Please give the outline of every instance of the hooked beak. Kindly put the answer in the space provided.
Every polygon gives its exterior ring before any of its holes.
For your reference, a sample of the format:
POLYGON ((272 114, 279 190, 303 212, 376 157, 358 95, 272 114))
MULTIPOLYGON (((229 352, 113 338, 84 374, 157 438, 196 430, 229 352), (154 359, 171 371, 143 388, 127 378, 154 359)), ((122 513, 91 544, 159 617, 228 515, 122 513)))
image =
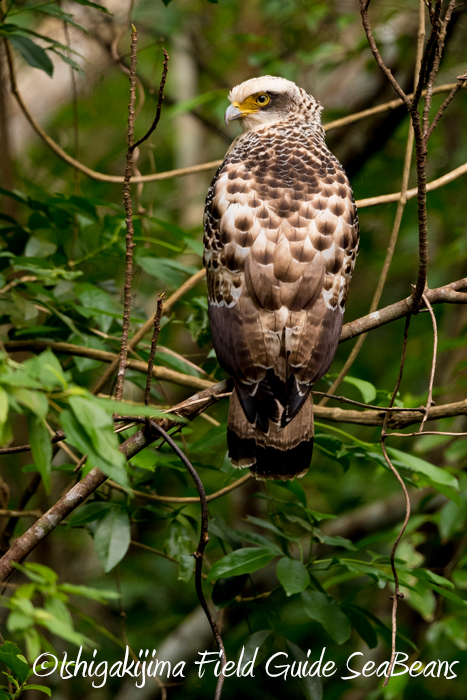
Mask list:
POLYGON ((238 102, 234 102, 228 107, 225 113, 225 123, 227 126, 233 120, 240 119, 243 115, 239 108, 240 106, 238 102))

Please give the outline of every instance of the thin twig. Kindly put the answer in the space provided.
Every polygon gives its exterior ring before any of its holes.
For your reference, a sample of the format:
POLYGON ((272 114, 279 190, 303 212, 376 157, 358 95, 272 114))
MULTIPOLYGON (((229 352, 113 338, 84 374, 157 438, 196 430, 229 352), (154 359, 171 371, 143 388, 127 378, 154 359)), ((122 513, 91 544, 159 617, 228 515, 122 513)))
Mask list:
MULTIPOLYGON (((426 184, 426 193, 436 190, 445 185, 466 174, 467 174, 467 162, 457 168, 434 180, 426 184)), ((400 192, 397 192, 358 200, 357 199, 356 204, 358 209, 360 209, 398 201, 400 196, 400 192)), ((407 200, 410 200, 416 197, 418 192, 418 188, 413 188, 407 191, 407 200)))
POLYGON ((123 395, 123 389, 127 363, 129 330, 130 326, 131 306, 131 290, 133 270, 133 249, 135 245, 133 241, 134 230, 133 223, 133 215, 130 188, 130 184, 133 167, 133 150, 135 113, 136 85, 137 43, 137 33, 133 24, 132 29, 131 44, 130 93, 127 138, 128 146, 126 158, 125 180, 123 190, 123 199, 125 208, 127 233, 126 238, 126 257, 124 295, 124 307, 121 345, 115 394, 117 400, 121 400, 123 395))
MULTIPOLYGON (((356 401, 348 399, 348 398, 325 392, 321 392, 312 390, 310 393, 317 396, 322 396, 329 399, 337 400, 341 403, 345 403, 369 409, 375 409, 383 412, 387 411, 402 412, 406 411, 409 412, 418 411, 425 413, 426 409, 424 407, 418 408, 410 408, 390 407, 378 406, 356 401)), ((324 402, 320 402, 320 407, 324 402)))
POLYGON ((446 109, 457 93, 464 85, 467 80, 467 72, 462 75, 457 77, 458 82, 453 88, 440 107, 431 124, 427 131, 426 140, 428 141, 433 131, 436 127, 439 121, 443 115, 446 109))
MULTIPOLYGON (((405 103, 399 98, 394 99, 371 108, 354 113, 333 121, 323 124, 323 128, 325 132, 340 128, 361 120, 362 119, 391 110, 397 109, 405 103)), ((456 85, 456 83, 449 83, 435 87, 432 94, 439 94, 451 91, 456 85)), ((406 96, 411 100, 412 100, 415 94, 411 93, 406 96)), ((422 96, 426 94, 426 91, 422 91, 422 96)))
POLYGON ((132 151, 148 139, 155 130, 160 120, 162 108, 162 104, 164 99, 164 92, 168 69, 168 64, 169 56, 164 48, 161 48, 164 54, 162 78, 160 82, 158 102, 156 110, 156 115, 150 128, 145 135, 130 147, 132 151))
POLYGON ((393 670, 396 654, 397 616, 398 600, 404 597, 404 593, 400 593, 399 586, 399 580, 395 564, 395 556, 398 545, 406 529, 410 516, 411 508, 409 495, 404 482, 398 471, 393 465, 387 454, 384 437, 382 434, 381 439, 381 445, 384 457, 390 469, 395 475, 402 487, 406 501, 406 510, 404 522, 394 543, 391 553, 391 567, 394 578, 395 589, 394 592, 392 610, 392 648, 390 664, 382 687, 386 687, 393 670))
MULTIPOLYGON (((20 497, 15 511, 19 513, 24 511, 29 501, 36 492, 41 482, 42 478, 40 473, 36 472, 32 477, 23 493, 20 497)), ((12 516, 7 523, 1 535, 1 549, 2 553, 7 551, 9 547, 9 542, 14 533, 15 528, 18 522, 19 516, 12 516)))
MULTIPOLYGON (((399 591, 399 581, 397 571, 395 565, 395 556, 398 545, 404 533, 410 517, 410 512, 411 508, 409 495, 407 489, 403 480, 399 473, 392 463, 388 456, 385 444, 386 434, 386 430, 389 419, 390 413, 387 411, 384 421, 381 434, 380 442, 384 458, 387 464, 398 480, 403 490, 406 502, 406 510, 404 522, 394 543, 391 553, 391 568, 394 576, 395 588, 393 599, 392 612, 392 650, 390 663, 383 687, 387 686, 394 664, 396 656, 397 612, 398 600, 404 596, 399 591)), ((403 345, 399 372, 395 387, 389 405, 392 407, 400 387, 404 370, 407 346, 409 325, 412 316, 408 315, 406 321, 404 331, 403 345)))
POLYGON ((163 292, 158 295, 157 302, 157 309, 154 318, 154 328, 151 345, 150 353, 148 361, 148 367, 144 399, 145 405, 149 405, 150 399, 151 384, 153 373, 153 367, 157 346, 160 329, 160 321, 163 309, 163 304, 165 297, 165 292, 163 292))
MULTIPOLYGON (((19 446, 3 448, 0 449, 0 456, 8 454, 15 454, 30 451, 32 446, 28 444, 28 445, 19 446)), ((55 434, 51 439, 51 443, 55 444, 66 439, 65 433, 61 430, 57 430, 55 434)))
POLYGON ((368 17, 369 0, 359 0, 362 22, 367 38, 369 44, 378 66, 385 75, 393 87, 396 92, 409 110, 412 102, 402 89, 390 70, 385 66, 375 42, 368 17))
MULTIPOLYGON (((56 155, 70 166, 80 171, 88 177, 97 181, 116 183, 124 183, 124 176, 111 175, 92 170, 71 156, 65 151, 47 134, 28 109, 17 86, 12 53, 9 43, 5 41, 10 74, 11 90, 22 112, 33 129, 44 142, 56 155)), ((222 163, 222 159, 174 170, 132 177, 133 184, 151 182, 164 180, 217 169, 222 163)), ((398 98, 381 105, 335 120, 323 126, 326 132, 355 122, 366 117, 399 107, 402 101, 398 98)), ((433 94, 442 93, 452 89, 455 84, 446 84, 434 88, 433 94)), ((409 94, 408 98, 413 100, 413 95, 409 94)))
POLYGON ((448 25, 451 19, 453 11, 455 7, 456 0, 450 0, 446 10, 444 20, 441 20, 440 16, 442 5, 442 0, 436 0, 434 14, 430 17, 432 25, 432 33, 434 37, 434 57, 433 62, 428 80, 423 111, 423 138, 426 144, 428 139, 429 121, 429 114, 432 101, 433 89, 439 69, 448 25))
POLYGON ((37 280, 37 276, 26 275, 19 278, 15 278, 0 289, 0 294, 5 294, 13 288, 21 284, 29 282, 33 282, 37 280))
POLYGON ((75 474, 79 473, 82 468, 85 464, 87 460, 88 456, 87 454, 84 454, 78 462, 77 462, 73 472, 75 474))
MULTIPOLYGON (((199 503, 200 499, 197 497, 187 497, 161 496, 157 494, 149 493, 133 489, 132 494, 136 497, 143 498, 147 500, 166 503, 199 503)), ((210 502, 219 498, 236 489, 251 479, 251 472, 249 472, 231 484, 211 494, 206 495, 206 501, 210 502)), ((128 489, 124 488, 112 480, 108 480, 107 483, 110 487, 123 493, 128 493, 128 489)))
POLYGON ((134 540, 130 540, 130 545, 150 552, 158 555, 170 561, 179 564, 178 560, 162 551, 145 544, 139 542, 134 540))
POLYGON ((419 431, 421 434, 427 418, 427 413, 432 404, 433 385, 436 366, 438 339, 437 325, 435 316, 431 305, 424 294, 422 297, 429 311, 431 317, 433 328, 433 351, 428 393, 426 410, 424 413, 419 431))
POLYGON ((418 437, 428 435, 444 436, 459 437, 467 436, 467 432, 455 432, 433 431, 423 431, 423 434, 419 431, 412 433, 395 433, 397 432, 386 433, 386 437, 418 437))
POLYGON ((202 482, 193 466, 186 456, 167 433, 156 423, 151 420, 151 427, 160 435, 161 435, 187 468, 194 481, 199 494, 201 506, 201 526, 200 537, 197 549, 194 554, 196 563, 195 570, 195 581, 198 598, 212 629, 215 638, 220 652, 221 660, 221 669, 216 688, 214 699, 218 700, 221 696, 224 679, 224 669, 226 662, 225 650, 221 636, 216 622, 207 604, 202 588, 202 568, 204 552, 206 546, 209 540, 208 529, 208 510, 206 496, 202 482))
MULTIPOLYGON (((392 261, 397 241, 403 214, 407 200, 407 193, 412 157, 414 138, 414 130, 410 123, 406 146, 401 185, 401 189, 394 222, 389 241, 385 259, 371 304, 369 314, 373 313, 378 307, 387 278, 392 261)), ((417 51, 415 65, 414 86, 416 90, 419 71, 422 58, 425 33, 425 16, 423 0, 419 0, 419 21, 417 51)), ((334 394, 349 371, 358 355, 368 334, 363 334, 358 340, 346 361, 338 376, 330 388, 329 393, 334 394)), ((328 402, 325 397, 319 404, 323 406, 328 402)))
POLYGON ((39 518, 42 516, 42 512, 39 510, 34 510, 28 511, 24 510, 20 510, 0 509, 0 517, 10 517, 14 518, 27 517, 32 517, 39 518))
MULTIPOLYGON (((118 53, 118 45, 120 40, 127 30, 129 24, 131 26, 131 12, 129 12, 127 23, 117 32, 109 47, 111 56, 121 71, 127 75, 130 75, 130 69, 124 64, 123 59, 124 57, 118 53)), ((135 77, 138 88, 138 102, 135 111, 135 119, 137 119, 141 112, 145 102, 145 92, 143 83, 136 73, 135 77)), ((140 48, 139 53, 144 49, 140 48)), ((131 49, 128 55, 131 56, 131 49)), ((132 0, 132 5, 135 0, 132 0)))
POLYGON ((362 23, 372 52, 379 67, 386 76, 398 94, 404 102, 411 117, 415 137, 417 172, 417 209, 419 238, 419 262, 417 280, 412 296, 412 302, 415 312, 419 307, 426 287, 428 267, 428 236, 426 198, 427 191, 426 176, 427 143, 426 136, 429 127, 428 118, 434 84, 439 68, 447 27, 455 6, 455 0, 450 0, 443 22, 440 18, 442 0, 436 0, 434 9, 430 9, 430 19, 432 26, 432 31, 423 56, 418 85, 411 101, 406 95, 382 59, 375 42, 368 16, 369 0, 359 0, 362 23), (423 124, 418 108, 419 99, 428 70, 429 74, 423 114, 423 124), (427 68, 432 60, 431 69, 427 68))

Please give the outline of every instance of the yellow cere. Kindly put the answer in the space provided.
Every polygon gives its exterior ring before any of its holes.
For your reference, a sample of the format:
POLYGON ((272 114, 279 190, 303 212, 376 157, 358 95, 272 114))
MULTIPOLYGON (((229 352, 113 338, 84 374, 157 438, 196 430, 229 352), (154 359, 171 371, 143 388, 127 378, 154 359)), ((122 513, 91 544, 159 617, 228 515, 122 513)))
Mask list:
POLYGON ((258 108, 265 107, 270 101, 270 96, 264 93, 257 93, 250 96, 240 104, 236 102, 233 103, 233 106, 237 107, 241 112, 242 114, 246 114, 258 112, 258 108))

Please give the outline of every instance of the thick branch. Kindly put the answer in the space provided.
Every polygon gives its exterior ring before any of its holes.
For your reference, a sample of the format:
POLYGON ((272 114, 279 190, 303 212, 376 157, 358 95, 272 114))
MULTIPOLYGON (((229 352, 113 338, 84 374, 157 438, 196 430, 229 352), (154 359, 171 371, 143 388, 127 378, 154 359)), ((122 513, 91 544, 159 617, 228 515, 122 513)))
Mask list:
MULTIPOLYGON (((17 538, 10 549, 0 560, 0 582, 6 580, 14 570, 13 563, 23 561, 44 538, 64 519, 102 484, 108 478, 96 466, 89 474, 76 484, 61 498, 30 528, 21 536, 17 538)), ((139 431, 118 447, 125 455, 129 459, 147 446, 151 442, 145 436, 143 431, 139 431)))

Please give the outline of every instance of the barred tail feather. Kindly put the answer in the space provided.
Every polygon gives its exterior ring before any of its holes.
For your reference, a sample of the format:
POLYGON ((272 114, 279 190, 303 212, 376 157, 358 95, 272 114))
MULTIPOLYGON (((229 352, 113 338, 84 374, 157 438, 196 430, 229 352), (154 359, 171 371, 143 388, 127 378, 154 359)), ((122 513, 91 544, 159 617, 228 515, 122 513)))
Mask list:
POLYGON ((297 414, 284 428, 279 427, 269 419, 269 430, 266 434, 246 419, 235 389, 230 400, 227 435, 230 458, 234 467, 249 467, 256 479, 275 479, 284 480, 302 477, 308 470, 311 461, 313 446, 313 404, 311 393, 297 414))

